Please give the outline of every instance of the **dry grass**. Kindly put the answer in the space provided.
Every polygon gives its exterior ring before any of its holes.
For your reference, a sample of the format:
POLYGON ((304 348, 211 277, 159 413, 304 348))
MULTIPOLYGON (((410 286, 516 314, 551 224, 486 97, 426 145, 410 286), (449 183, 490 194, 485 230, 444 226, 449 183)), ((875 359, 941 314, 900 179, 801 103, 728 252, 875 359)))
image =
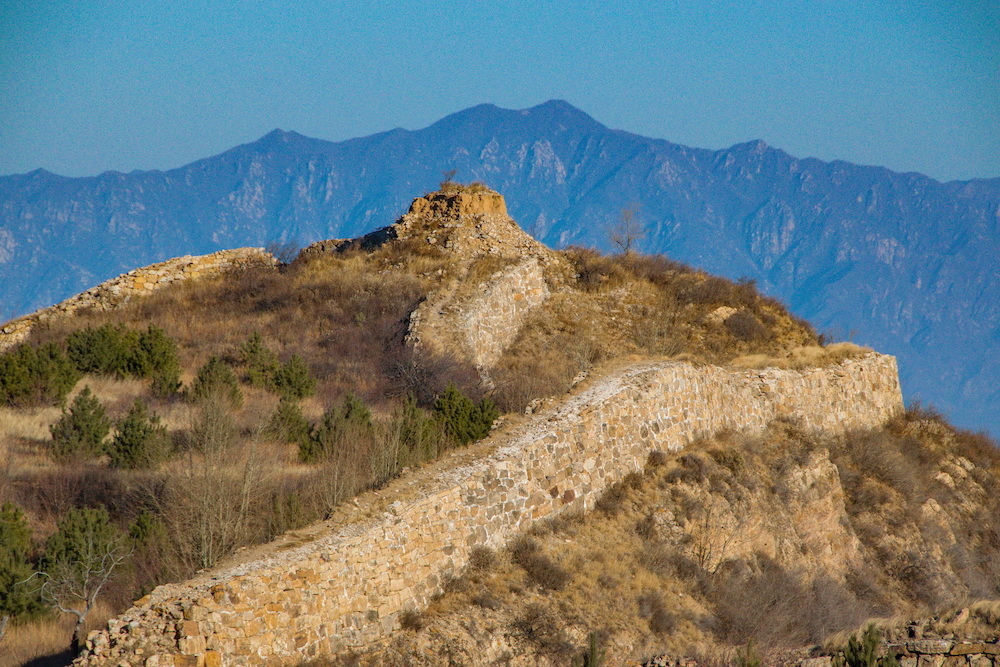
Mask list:
MULTIPOLYGON (((0 667, 14 667, 30 664, 39 667, 55 667, 69 664, 72 659, 68 651, 70 641, 76 621, 75 617, 68 615, 58 615, 39 619, 20 625, 9 627, 6 635, 0 643, 0 667)), ((101 628, 114 613, 107 605, 99 602, 88 616, 84 633, 101 628)))
POLYGON ((850 358, 860 357, 873 352, 870 348, 859 346, 849 342, 841 342, 823 346, 816 345, 810 346, 800 346, 792 348, 780 356, 775 356, 760 354, 739 356, 730 361, 730 365, 746 368, 756 369, 769 367, 789 369, 799 369, 811 367, 819 367, 834 364, 850 358))
MULTIPOLYGON (((491 624, 496 632, 526 639, 543 659, 561 665, 567 651, 581 650, 588 632, 598 630, 610 645, 636 648, 630 660, 660 654, 715 657, 728 665, 735 649, 751 639, 766 654, 823 641, 838 646, 871 618, 892 613, 906 614, 882 625, 904 628, 921 614, 937 613, 927 632, 990 639, 1000 630, 1000 602, 967 603, 968 615, 952 605, 961 600, 1000 596, 1000 544, 994 531, 1000 511, 1000 449, 944 424, 935 414, 912 410, 886 428, 833 438, 807 433, 788 422, 776 422, 765 435, 751 438, 727 432, 692 444, 681 453, 652 456, 643 476, 633 476, 605 492, 592 513, 544 521, 503 552, 476 555, 476 563, 421 615, 426 639, 455 628, 456 617, 491 624), (795 522, 788 516, 789 490, 802 473, 827 457, 836 463, 846 498, 846 529, 861 537, 862 560, 838 580, 835 562, 794 542, 795 522), (936 522, 920 518, 931 499, 945 512, 936 522), (866 487, 880 486, 888 492, 873 506, 866 487), (938 479, 943 469, 956 476, 954 490, 938 479), (865 521, 881 527, 877 536, 864 532, 865 521), (922 554, 921 560, 907 560, 909 552, 922 554)), ((808 524, 824 518, 810 515, 808 524)))
MULTIPOLYGON (((682 355, 691 360, 720 364, 752 354, 759 360, 793 357, 792 348, 819 348, 817 335, 807 323, 790 315, 780 303, 759 294, 751 282, 735 283, 699 272, 665 258, 631 254, 605 258, 591 251, 572 248, 563 255, 574 267, 577 277, 531 314, 512 346, 505 352, 493 373, 497 386, 497 401, 506 410, 520 412, 532 399, 564 393, 577 374, 610 360, 636 355, 672 358, 682 355)), ((842 351, 813 355, 815 363, 829 363, 844 357, 842 351)))

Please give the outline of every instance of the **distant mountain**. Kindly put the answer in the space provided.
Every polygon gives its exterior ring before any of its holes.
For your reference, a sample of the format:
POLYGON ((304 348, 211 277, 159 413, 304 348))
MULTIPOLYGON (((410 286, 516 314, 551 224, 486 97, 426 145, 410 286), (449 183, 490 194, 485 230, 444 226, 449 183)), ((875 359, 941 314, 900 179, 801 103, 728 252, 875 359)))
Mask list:
POLYGON ((482 105, 451 115, 420 131, 396 130, 333 144, 277 129, 259 140, 169 172, 106 173, 92 178, 65 178, 41 170, 0 178, 0 317, 9 318, 55 302, 134 267, 183 254, 200 254, 231 247, 355 236, 392 222, 415 197, 436 188, 444 170, 456 169, 459 181, 482 180, 505 195, 512 216, 534 235, 553 246, 577 244, 607 247, 607 227, 634 201, 648 231, 642 247, 730 277, 751 277, 821 329, 899 356, 905 394, 936 404, 962 426, 1000 430, 1000 179, 941 183, 920 174, 794 157, 757 141, 713 152, 609 129, 565 102, 553 101, 520 112, 482 105))

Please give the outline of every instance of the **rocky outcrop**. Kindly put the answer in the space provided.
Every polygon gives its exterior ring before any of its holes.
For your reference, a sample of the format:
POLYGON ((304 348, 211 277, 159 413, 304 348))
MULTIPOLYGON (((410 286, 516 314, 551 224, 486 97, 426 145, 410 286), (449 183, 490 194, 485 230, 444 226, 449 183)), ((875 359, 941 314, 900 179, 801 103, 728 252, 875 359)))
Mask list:
MULTIPOLYGON (((878 425, 903 410, 894 358, 873 354, 834 366, 798 371, 769 369, 750 371, 695 366, 682 362, 650 362, 632 366, 592 382, 551 409, 393 484, 389 489, 361 498, 355 517, 319 529, 301 546, 268 545, 258 560, 207 572, 186 584, 161 586, 101 632, 92 634, 80 665, 144 664, 148 665, 295 664, 307 656, 325 655, 373 641, 399 627, 402 613, 421 608, 467 561, 474 546, 498 547, 534 522, 569 510, 591 508, 602 490, 643 466, 651 450, 677 450, 699 435, 729 428, 757 432, 779 417, 796 420, 805 428, 833 432, 878 425)), ((816 505, 807 490, 821 485, 827 473, 821 461, 803 468, 802 512, 816 505)), ((806 535, 820 550, 842 548, 806 535)))
POLYGON ((308 261, 324 254, 358 247, 368 249, 392 242, 426 244, 447 253, 456 265, 455 278, 427 297, 411 316, 407 341, 416 349, 433 354, 466 359, 479 368, 488 384, 488 372, 515 338, 529 313, 547 300, 551 294, 550 284, 569 271, 566 261, 527 234, 509 217, 503 196, 483 186, 450 184, 442 190, 414 199, 407 213, 394 224, 355 240, 330 240, 314 243, 303 250, 298 261, 308 261), (494 260, 496 265, 483 276, 482 265, 494 260))
POLYGON ((256 265, 274 266, 276 259, 262 248, 240 248, 199 256, 187 255, 130 271, 55 305, 9 322, 0 327, 0 353, 27 339, 35 325, 54 319, 68 317, 79 311, 90 309, 104 311, 111 310, 125 304, 133 298, 145 296, 178 282, 219 275, 232 270, 256 265))

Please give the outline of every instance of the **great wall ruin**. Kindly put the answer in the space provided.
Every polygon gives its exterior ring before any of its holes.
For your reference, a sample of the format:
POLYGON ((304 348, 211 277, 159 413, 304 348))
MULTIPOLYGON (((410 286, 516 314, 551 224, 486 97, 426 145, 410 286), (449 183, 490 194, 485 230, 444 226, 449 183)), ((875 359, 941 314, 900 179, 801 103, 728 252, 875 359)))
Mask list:
MULTIPOLYGON (((257 557, 204 572, 186 583, 162 585, 87 639, 85 652, 74 664, 213 667, 220 665, 290 665, 365 645, 399 628, 403 613, 423 608, 449 577, 461 571, 475 547, 499 548, 532 523, 567 511, 591 509, 601 492, 633 471, 641 470, 652 451, 677 451, 696 438, 725 429, 760 433, 775 419, 795 420, 804 428, 836 433, 881 425, 904 409, 894 357, 872 353, 828 366, 798 370, 722 368, 679 361, 640 361, 582 383, 554 405, 500 429, 485 440, 396 480, 384 489, 364 495, 330 521, 253 551, 257 557)), ((460 350, 487 369, 514 336, 526 313, 549 296, 542 268, 554 262, 549 251, 522 232, 508 219, 501 195, 489 192, 457 197, 420 198, 390 233, 414 235, 449 248, 487 254, 502 246, 512 259, 459 305, 442 299, 416 313, 409 329, 413 345, 442 340, 433 331, 452 329, 445 349, 460 350), (434 228, 424 223, 443 216, 457 222, 434 228)), ((181 258, 129 273, 60 305, 5 325, 0 347, 22 341, 39 321, 87 307, 112 307, 138 292, 148 292, 179 279, 223 271, 242 263, 275 261, 259 249, 244 249, 196 258, 181 258)), ((339 249, 343 242, 323 242, 304 251, 304 256, 339 249)))

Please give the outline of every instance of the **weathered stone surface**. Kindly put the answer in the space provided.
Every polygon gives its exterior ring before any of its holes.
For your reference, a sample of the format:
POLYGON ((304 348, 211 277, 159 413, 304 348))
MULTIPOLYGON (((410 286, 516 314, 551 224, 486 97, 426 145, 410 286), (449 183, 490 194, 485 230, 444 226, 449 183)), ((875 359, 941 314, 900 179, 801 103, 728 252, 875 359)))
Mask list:
POLYGON ((945 654, 950 652, 954 643, 948 640, 934 639, 927 639, 910 642, 907 642, 907 649, 913 653, 933 655, 940 654, 945 654))

